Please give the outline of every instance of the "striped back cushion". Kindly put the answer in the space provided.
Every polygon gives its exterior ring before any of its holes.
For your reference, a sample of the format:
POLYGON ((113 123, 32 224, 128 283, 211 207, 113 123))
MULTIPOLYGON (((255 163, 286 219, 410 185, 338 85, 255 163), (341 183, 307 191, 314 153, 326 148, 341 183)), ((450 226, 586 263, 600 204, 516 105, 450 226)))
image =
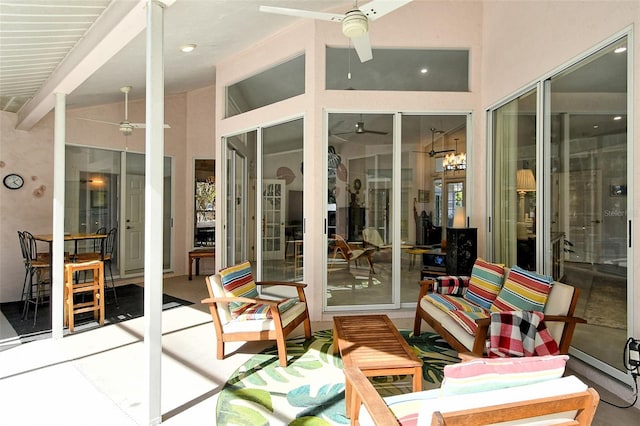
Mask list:
POLYGON ((490 309, 491 312, 514 311, 532 311, 543 312, 553 281, 552 277, 541 275, 531 271, 527 271, 515 265, 510 271, 503 287, 490 309))
POLYGON ((478 258, 475 262, 473 267, 468 289, 464 296, 467 300, 476 304, 486 309, 490 308, 502 288, 503 284, 505 270, 503 265, 490 263, 478 258))
MULTIPOLYGON (((249 260, 240 264, 228 267, 219 271, 224 291, 227 297, 243 297, 256 298, 259 296, 255 282, 252 275, 251 266, 249 260)), ((235 318, 246 309, 245 303, 239 302, 230 302, 229 307, 232 317, 235 318)))

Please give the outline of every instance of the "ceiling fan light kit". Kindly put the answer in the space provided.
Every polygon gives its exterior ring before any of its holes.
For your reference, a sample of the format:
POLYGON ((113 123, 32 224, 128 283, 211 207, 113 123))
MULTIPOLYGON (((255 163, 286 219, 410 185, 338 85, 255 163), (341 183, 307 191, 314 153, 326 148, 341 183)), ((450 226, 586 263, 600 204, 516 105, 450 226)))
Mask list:
POLYGON ((344 35, 350 38, 359 37, 364 36, 368 31, 368 21, 366 16, 359 9, 355 9, 348 12, 342 22, 342 31, 344 35))

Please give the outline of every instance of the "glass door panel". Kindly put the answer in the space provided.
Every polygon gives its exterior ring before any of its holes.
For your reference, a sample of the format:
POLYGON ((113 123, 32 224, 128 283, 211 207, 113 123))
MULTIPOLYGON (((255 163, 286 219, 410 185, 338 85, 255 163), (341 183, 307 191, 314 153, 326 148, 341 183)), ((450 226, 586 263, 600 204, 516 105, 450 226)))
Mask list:
POLYGON ((547 83, 552 106, 549 113, 551 170, 550 189, 550 239, 558 245, 549 248, 546 260, 554 266, 554 272, 564 281, 581 289, 576 315, 585 318, 589 323, 577 327, 572 342, 574 348, 619 371, 626 372, 620 356, 627 338, 627 292, 628 284, 627 231, 628 227, 627 180, 628 142, 627 129, 627 39, 623 38, 573 66, 547 83), (595 102, 584 102, 592 97, 595 102))
POLYGON ((536 229, 535 222, 536 200, 536 126, 537 90, 532 90, 504 105, 493 112, 493 191, 494 195, 493 218, 493 260, 508 265, 517 265, 529 270, 536 270, 536 229))
MULTIPOLYGON (((255 230, 250 225, 255 225, 255 221, 250 222, 249 218, 250 210, 255 204, 250 196, 256 192, 250 189, 249 180, 252 172, 255 177, 255 168, 250 169, 250 158, 255 158, 256 130, 239 135, 230 137, 226 139, 227 182, 226 195, 227 212, 226 239, 226 266, 235 264, 247 260, 256 260, 250 253, 250 247, 255 247, 255 230)), ((255 166, 255 160, 251 163, 255 166)), ((255 217, 255 213, 250 216, 255 217)))
POLYGON ((301 281, 303 277, 304 255, 304 217, 303 192, 304 188, 303 159, 304 124, 303 119, 297 119, 262 129, 262 224, 261 228, 262 266, 261 271, 263 280, 286 281, 301 281))
POLYGON ((401 302, 409 304, 417 300, 419 288, 415 285, 425 273, 429 276, 445 274, 444 263, 435 266, 430 260, 443 258, 434 255, 442 255, 440 244, 445 235, 444 231, 449 224, 446 219, 450 214, 453 218, 454 205, 464 203, 465 170, 459 166, 446 171, 442 166, 446 155, 459 156, 466 152, 466 129, 467 115, 413 115, 403 114, 402 121, 401 162, 402 166, 401 181, 403 192, 407 193, 402 199, 400 211, 401 217, 407 220, 407 231, 401 239, 401 302))
POLYGON ((393 220, 392 211, 393 187, 392 182, 393 160, 392 150, 393 134, 393 114, 369 114, 331 113, 329 117, 329 136, 327 184, 328 188, 327 209, 328 228, 327 255, 327 306, 354 306, 390 304, 394 302, 392 296, 392 264, 393 220))

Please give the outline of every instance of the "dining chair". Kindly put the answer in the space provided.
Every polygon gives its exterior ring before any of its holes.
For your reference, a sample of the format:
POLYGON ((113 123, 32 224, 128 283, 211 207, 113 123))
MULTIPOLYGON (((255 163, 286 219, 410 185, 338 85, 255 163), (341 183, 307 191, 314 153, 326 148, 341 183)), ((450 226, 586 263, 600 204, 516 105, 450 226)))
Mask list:
POLYGON ((111 280, 111 290, 113 293, 116 306, 118 306, 118 300, 112 272, 112 259, 114 256, 114 252, 117 234, 117 227, 115 227, 106 232, 106 228, 100 228, 95 234, 106 234, 106 238, 94 240, 94 248, 99 244, 99 249, 93 252, 81 253, 76 256, 76 262, 87 262, 97 260, 103 261, 104 267, 104 280, 106 284, 108 282, 106 275, 108 269, 111 280))
POLYGON ((29 283, 27 287, 23 289, 23 297, 24 301, 23 314, 23 319, 27 318, 30 304, 34 304, 34 319, 33 324, 35 327, 37 319, 38 306, 43 303, 46 295, 46 286, 50 283, 50 279, 45 276, 50 270, 50 263, 48 257, 38 253, 36 240, 31 233, 23 230, 22 235, 23 253, 25 256, 25 285, 28 276, 29 283), (34 284, 34 276, 36 279, 34 284))

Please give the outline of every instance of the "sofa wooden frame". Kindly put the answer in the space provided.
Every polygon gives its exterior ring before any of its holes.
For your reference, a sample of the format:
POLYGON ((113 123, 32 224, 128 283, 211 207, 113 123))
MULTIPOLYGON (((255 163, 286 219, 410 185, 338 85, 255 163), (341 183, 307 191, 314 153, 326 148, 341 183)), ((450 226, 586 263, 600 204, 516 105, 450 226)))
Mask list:
MULTIPOLYGON (((474 340, 472 348, 468 348, 462 343, 448 330, 438 321, 422 308, 420 302, 427 293, 432 292, 435 281, 434 279, 428 279, 419 282, 421 287, 417 304, 414 325, 414 335, 420 335, 421 321, 423 320, 433 328, 435 332, 444 338, 455 351, 462 352, 471 352, 478 356, 482 356, 485 351, 488 332, 490 324, 490 318, 476 320, 478 327, 474 340)), ((582 323, 586 323, 586 320, 574 316, 574 314, 579 294, 579 289, 573 286, 573 292, 567 313, 567 315, 545 315, 544 322, 564 322, 565 324, 560 341, 557 342, 560 354, 567 354, 568 352, 576 325, 582 323)))

